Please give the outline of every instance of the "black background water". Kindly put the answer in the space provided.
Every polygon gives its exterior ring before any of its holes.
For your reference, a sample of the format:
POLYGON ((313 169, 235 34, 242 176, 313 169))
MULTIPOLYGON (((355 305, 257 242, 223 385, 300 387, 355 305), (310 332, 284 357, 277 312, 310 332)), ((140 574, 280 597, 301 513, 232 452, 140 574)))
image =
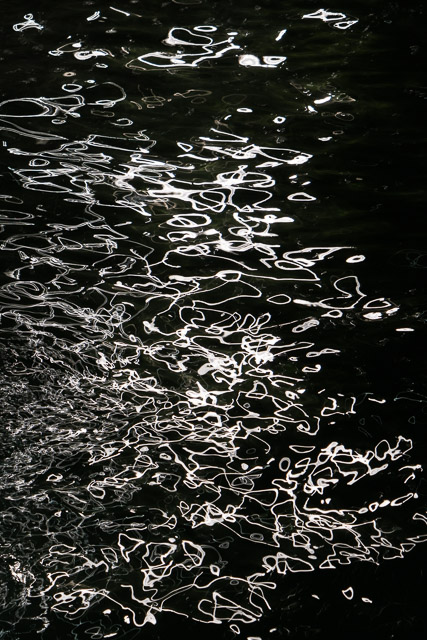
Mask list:
POLYGON ((1 638, 164 638, 179 632, 191 637, 327 638, 333 631, 343 637, 424 638, 423 520, 425 493, 421 467, 425 453, 425 243, 423 235, 426 100, 423 3, 341 1, 323 11, 317 3, 135 2, 2 5, 1 50, 2 103, 0 110, 2 180, 0 337, 2 393, 1 638), (275 495, 289 463, 285 495, 292 498, 292 509, 281 507, 275 495), (328 511, 327 495, 335 512, 314 531, 308 516, 328 511), (140 586, 157 562, 165 574, 154 586, 140 586), (207 502, 224 512, 214 524, 202 520, 207 502), (379 444, 378 473, 360 458, 379 444), (267 557, 280 552, 292 561, 269 571, 267 557), (298 480, 299 459, 308 457, 311 473, 298 480), (211 615, 217 592, 229 601, 211 615), (368 476, 352 485, 346 468, 368 476), (393 508, 389 503, 407 494, 409 500, 393 508), (335 552, 334 568, 320 567, 335 552), (255 590, 250 577, 257 573, 262 586, 255 590), (329 486, 316 485, 316 470, 329 486))

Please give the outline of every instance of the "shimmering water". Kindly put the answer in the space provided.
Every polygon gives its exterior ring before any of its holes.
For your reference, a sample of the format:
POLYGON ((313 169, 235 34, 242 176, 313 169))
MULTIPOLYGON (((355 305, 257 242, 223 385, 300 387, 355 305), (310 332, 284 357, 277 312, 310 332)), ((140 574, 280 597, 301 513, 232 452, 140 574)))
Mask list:
POLYGON ((75 3, 9 3, 2 8, 0 121, 2 173, 0 194, 1 264, 0 312, 1 402, 0 638, 82 639, 195 637, 264 639, 295 638, 410 638, 423 637, 422 542, 426 540, 425 490, 422 465, 425 458, 426 395, 423 353, 426 308, 421 294, 427 255, 420 232, 425 129, 420 128, 427 92, 421 72, 423 59, 422 2, 405 9, 392 2, 344 0, 326 9, 311 1, 240 3, 121 0, 112 5, 91 1, 75 3))

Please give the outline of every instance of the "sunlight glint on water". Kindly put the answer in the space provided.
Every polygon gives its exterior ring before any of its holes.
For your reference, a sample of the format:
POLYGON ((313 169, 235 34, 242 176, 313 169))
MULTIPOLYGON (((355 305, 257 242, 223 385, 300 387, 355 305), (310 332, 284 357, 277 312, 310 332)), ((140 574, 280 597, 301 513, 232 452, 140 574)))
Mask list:
MULTIPOLYGON (((336 382, 337 361, 346 363, 346 336, 334 328, 382 323, 399 332, 412 332, 394 300, 369 293, 359 270, 368 261, 350 235, 346 243, 304 240, 320 196, 312 181, 313 163, 339 136, 336 129, 353 121, 357 100, 331 84, 305 88, 287 80, 299 92, 297 101, 265 105, 244 98, 245 83, 274 81, 293 52, 285 44, 294 24, 272 24, 268 49, 246 45, 244 30, 207 24, 157 27, 153 51, 126 34, 126 20, 134 30, 144 8, 138 3, 100 9, 92 2, 74 35, 53 35, 48 18, 27 12, 8 27, 20 37, 48 37, 40 58, 57 66, 49 95, 32 86, 0 102, 2 154, 12 178, 1 198, 2 257, 1 320, 3 459, 0 475, 4 496, 1 530, 5 633, 22 623, 47 632, 55 614, 77 629, 96 622, 98 637, 121 637, 130 629, 153 625, 168 611, 202 623, 225 623, 235 635, 271 613, 281 576, 401 558, 424 539, 425 518, 418 508, 419 455, 407 430, 362 434, 353 428, 369 406, 380 407, 390 401, 359 379, 354 392, 336 382), (287 122, 294 117, 310 119, 324 113, 335 122, 322 127, 325 133, 295 146, 287 143, 287 122), (112 35, 111 44, 99 45, 101 25, 112 35), (152 112, 170 109, 158 127, 152 112), (403 507, 406 527, 396 525, 403 507), (215 70, 226 86, 218 89, 215 70)), ((344 39, 358 24, 357 17, 321 9, 293 18, 344 39)), ((341 589, 344 600, 356 598, 353 586, 341 589)))

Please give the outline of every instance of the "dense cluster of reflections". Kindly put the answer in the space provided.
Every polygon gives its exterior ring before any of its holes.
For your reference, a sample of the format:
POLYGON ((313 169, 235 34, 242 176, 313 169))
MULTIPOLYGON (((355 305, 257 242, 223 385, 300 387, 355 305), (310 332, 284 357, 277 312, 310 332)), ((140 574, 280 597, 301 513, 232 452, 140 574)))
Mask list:
MULTIPOLYGON (((0 480, 4 496, 0 528, 2 551, 1 609, 39 631, 48 626, 52 611, 79 625, 87 618, 97 620, 92 637, 120 637, 124 628, 154 623, 163 610, 208 623, 228 622, 237 634, 240 625, 258 620, 268 610, 279 574, 327 569, 361 560, 376 563, 401 556, 422 540, 423 516, 417 511, 416 477, 419 470, 409 437, 381 438, 365 449, 329 438, 335 420, 355 417, 361 402, 385 402, 369 392, 362 398, 328 391, 315 379, 341 351, 328 342, 321 330, 331 323, 385 320, 400 313, 393 301, 366 296, 356 270, 365 257, 349 246, 295 246, 286 234, 295 218, 294 207, 310 207, 315 200, 307 175, 311 153, 278 145, 265 146, 230 127, 226 116, 203 135, 178 142, 174 156, 157 155, 155 141, 120 112, 127 93, 116 81, 65 84, 57 96, 7 99, 0 106, 0 125, 10 168, 22 188, 22 197, 1 195, 2 254, 8 262, 7 277, 0 290, 1 322, 3 459, 0 480), (109 112, 118 135, 97 130, 72 139, 42 124, 47 120, 57 126, 85 113, 109 112), (393 526, 393 511, 413 500, 413 509, 405 533, 393 526), (331 279, 326 266, 332 259, 341 275, 331 279), (365 500, 357 504, 351 486, 361 486, 365 500)), ((237 65, 276 69, 286 57, 242 53, 234 34, 218 37, 214 26, 170 29, 162 50, 129 59, 128 69, 195 67, 205 60, 233 55, 237 65)), ((112 56, 108 50, 85 50, 78 41, 51 50, 51 56, 73 55, 77 61, 112 56)), ((304 16, 345 29, 358 21, 322 9, 304 16)), ((14 30, 43 29, 30 13, 14 30)), ((96 11, 87 21, 101 18, 96 11)))

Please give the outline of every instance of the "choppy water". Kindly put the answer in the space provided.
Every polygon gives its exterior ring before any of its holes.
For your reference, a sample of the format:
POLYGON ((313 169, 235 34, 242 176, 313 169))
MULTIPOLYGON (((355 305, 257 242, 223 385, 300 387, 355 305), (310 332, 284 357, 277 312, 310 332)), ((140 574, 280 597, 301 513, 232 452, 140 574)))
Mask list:
POLYGON ((327 637, 332 628, 344 637, 407 638, 422 634, 420 544, 426 540, 425 491, 421 475, 425 449, 425 377, 421 353, 425 313, 420 291, 426 263, 420 236, 419 133, 416 124, 427 95, 418 72, 423 46, 416 25, 423 8, 399 9, 392 3, 342 2, 327 10, 312 2, 241 4, 192 1, 152 3, 132 0, 115 3, 16 3, 4 8, 1 54, 3 86, 0 113, 2 176, 0 221, 2 267, 0 297, 1 410, 0 638, 165 638, 174 633, 229 638, 327 637), (413 154, 402 160, 409 144, 413 154))

